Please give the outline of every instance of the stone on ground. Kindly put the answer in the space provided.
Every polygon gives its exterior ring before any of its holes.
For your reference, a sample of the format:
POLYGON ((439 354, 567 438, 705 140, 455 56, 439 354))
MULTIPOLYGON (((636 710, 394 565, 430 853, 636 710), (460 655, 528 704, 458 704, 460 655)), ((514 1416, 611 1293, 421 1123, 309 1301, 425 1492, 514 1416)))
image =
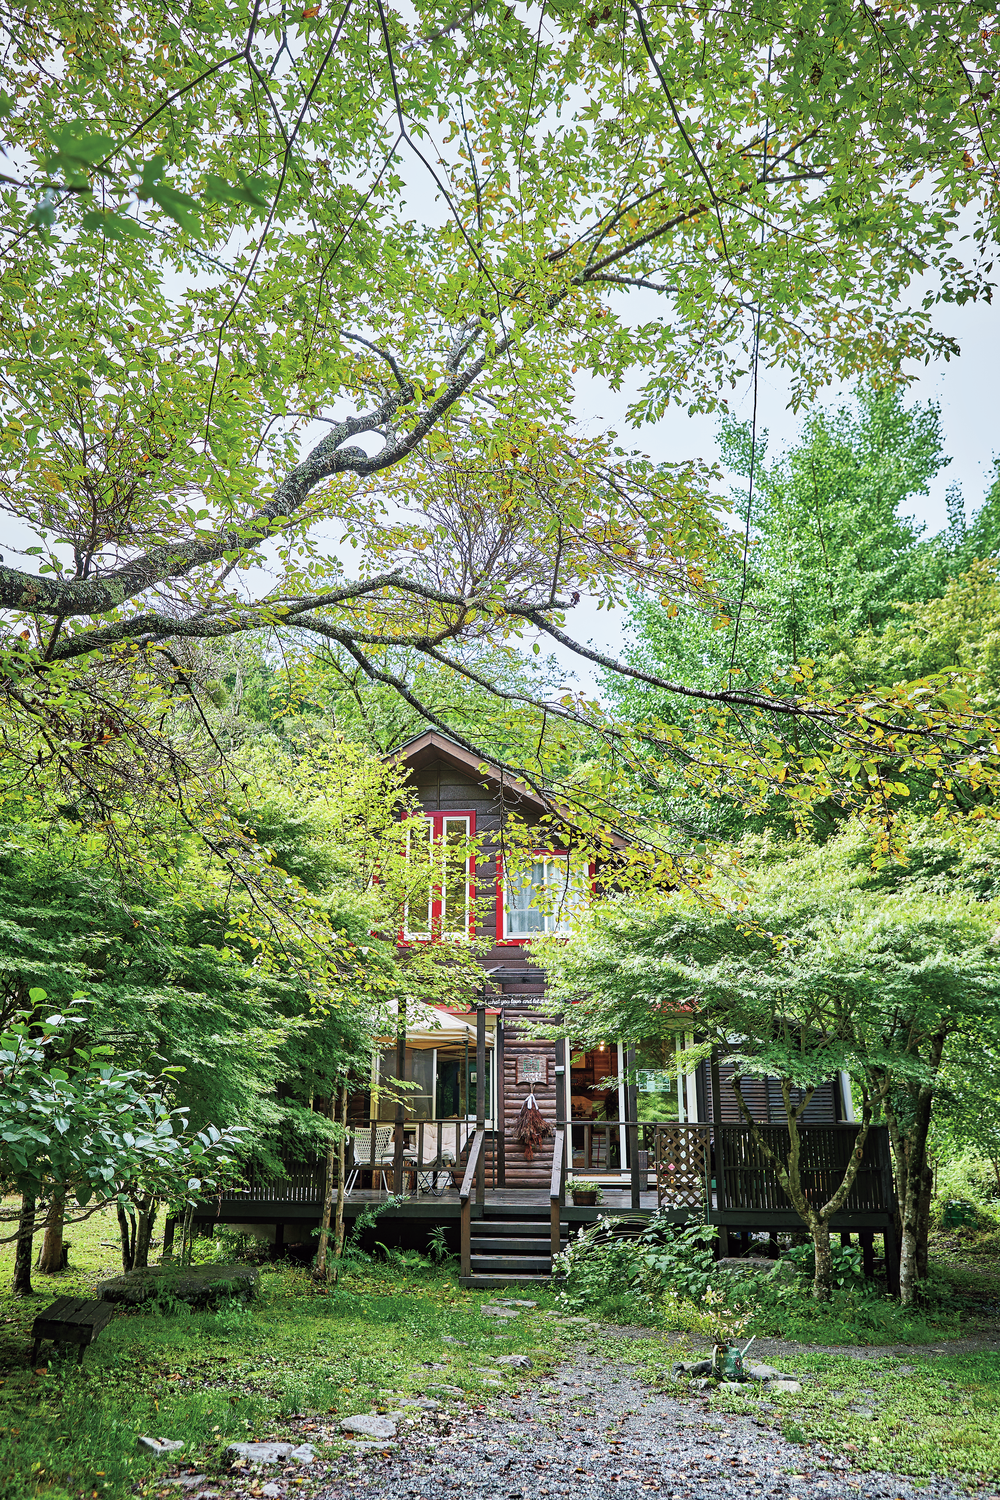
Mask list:
POLYGON ((296 1445, 290 1442, 273 1442, 245 1443, 231 1443, 227 1450, 233 1461, 256 1464, 265 1464, 291 1461, 303 1464, 311 1464, 315 1459, 315 1452, 310 1444, 296 1445))
POLYGON ((340 1430, 375 1439, 394 1439, 397 1434, 397 1422, 392 1418, 396 1415, 359 1414, 341 1419, 339 1423, 340 1430))
POLYGON ((528 1356, 519 1354, 511 1354, 497 1357, 494 1362, 499 1366, 515 1369, 528 1369, 532 1368, 532 1361, 528 1356))
POLYGON ((155 1455, 168 1454, 180 1451, 184 1448, 184 1441, 164 1439, 143 1435, 137 1438, 137 1447, 141 1450, 155 1455))

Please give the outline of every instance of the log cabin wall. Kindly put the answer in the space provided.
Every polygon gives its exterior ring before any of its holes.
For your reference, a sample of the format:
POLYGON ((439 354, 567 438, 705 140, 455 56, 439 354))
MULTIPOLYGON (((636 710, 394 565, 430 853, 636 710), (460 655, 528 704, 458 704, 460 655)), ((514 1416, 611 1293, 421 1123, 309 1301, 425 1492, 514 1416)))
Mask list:
MULTIPOLYGON (((527 962, 522 943, 502 940, 502 915, 494 898, 497 876, 496 848, 500 839, 505 807, 529 824, 539 823, 545 808, 508 783, 464 769, 430 743, 411 759, 410 781, 425 812, 475 813, 475 837, 486 836, 487 844, 475 861, 476 935, 492 939, 494 945, 482 961, 485 970, 492 971, 490 1007, 495 1007, 497 990, 504 1021, 504 1068, 501 1109, 505 1141, 506 1183, 508 1187, 547 1187, 551 1178, 552 1138, 545 1140, 534 1150, 532 1162, 526 1160, 523 1146, 512 1138, 519 1110, 532 1089, 541 1115, 551 1123, 555 1121, 557 1044, 525 1035, 531 1021, 538 1019, 537 1003, 544 993, 544 973, 527 962), (520 1057, 542 1058, 546 1070, 543 1081, 518 1083, 520 1057)), ((422 741, 433 741, 433 736, 421 736, 422 741)))
MULTIPOLYGON (((475 863, 476 932, 494 943, 482 961, 494 996, 499 991, 505 1024, 504 1069, 501 1110, 506 1147, 506 1185, 544 1188, 551 1178, 552 1138, 542 1142, 527 1162, 522 1145, 512 1139, 520 1107, 532 1088, 543 1119, 555 1121, 557 1043, 528 1036, 529 1023, 540 1018, 537 1004, 544 994, 544 974, 528 962, 522 943, 503 939, 502 916, 496 896, 496 851, 500 841, 505 807, 530 825, 539 823, 547 808, 530 790, 494 773, 483 773, 476 761, 459 746, 430 731, 402 748, 398 755, 409 767, 411 784, 425 813, 474 814, 476 838, 487 841, 475 863), (544 1081, 519 1083, 518 1058, 545 1058, 544 1081)), ((742 1090, 755 1119, 762 1123, 783 1123, 784 1111, 777 1081, 745 1079, 742 1090)), ((803 1119, 808 1124, 837 1123, 842 1117, 839 1083, 831 1081, 817 1090, 803 1119)), ((742 1119, 731 1083, 732 1068, 724 1066, 721 1071, 721 1119, 727 1123, 739 1123, 742 1119)), ((698 1112, 703 1121, 714 1118, 710 1070, 705 1062, 696 1073, 698 1112)), ((540 837, 539 847, 550 847, 550 831, 540 837)))

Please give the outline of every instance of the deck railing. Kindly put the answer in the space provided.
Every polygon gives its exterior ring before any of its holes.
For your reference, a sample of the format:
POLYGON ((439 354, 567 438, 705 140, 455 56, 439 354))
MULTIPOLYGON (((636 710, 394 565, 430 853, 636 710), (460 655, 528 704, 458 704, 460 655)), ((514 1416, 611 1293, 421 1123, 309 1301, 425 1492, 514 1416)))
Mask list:
MULTIPOLYGON (((735 1123, 611 1122, 562 1122, 572 1141, 571 1160, 575 1173, 618 1171, 628 1162, 637 1167, 642 1191, 655 1184, 658 1207, 795 1211, 762 1144, 766 1144, 782 1162, 788 1159, 789 1135, 785 1124, 761 1124, 758 1141, 748 1125, 735 1123)), ((820 1205, 840 1186, 854 1151, 859 1129, 855 1123, 800 1125, 802 1185, 807 1198, 820 1205)), ((857 1175, 845 1203, 844 1213, 891 1211, 894 1201, 890 1151, 886 1127, 870 1128, 857 1175)))
MULTIPOLYGON (((461 1183, 476 1127, 472 1121, 450 1119, 406 1122, 402 1128, 401 1183, 392 1182, 393 1190, 440 1193, 461 1183)), ((326 1171, 325 1157, 316 1156, 297 1161, 277 1176, 262 1168, 250 1169, 244 1186, 224 1192, 227 1201, 322 1203, 326 1171)), ((381 1185, 381 1172, 391 1179, 397 1156, 396 1143, 391 1137, 378 1162, 361 1166, 363 1175, 370 1174, 381 1185)), ((484 1156, 486 1186, 498 1187, 498 1168, 495 1132, 487 1126, 484 1156)), ((373 1120, 350 1123, 348 1133, 386 1128, 386 1123, 373 1120)), ((347 1152, 347 1173, 357 1164, 350 1145, 347 1152)))
MULTIPOLYGON (((567 1168, 578 1175, 619 1173, 630 1164, 635 1168, 633 1194, 655 1188, 657 1207, 671 1209, 795 1212, 773 1167, 746 1125, 732 1124, 558 1120, 553 1145, 552 1177, 560 1202, 564 1199, 567 1168)), ((402 1146, 402 1182, 392 1184, 396 1191, 439 1194, 463 1186, 477 1129, 471 1121, 439 1120, 406 1122, 402 1146)), ((826 1201, 840 1183, 855 1147, 859 1127, 855 1124, 801 1125, 801 1170, 805 1195, 816 1204, 826 1201)), ((228 1202, 322 1204, 326 1162, 320 1158, 296 1163, 277 1177, 262 1171, 251 1173, 243 1187, 222 1193, 228 1202)), ((891 1213, 895 1203, 889 1142, 885 1127, 870 1128, 858 1173, 844 1206, 844 1213, 891 1213)), ((487 1189, 500 1187, 496 1131, 487 1126, 483 1131, 479 1153, 487 1189)), ((760 1125, 760 1135, 781 1159, 787 1159, 788 1133, 785 1125, 760 1125)), ((392 1140, 381 1164, 391 1175, 396 1154, 392 1140)), ((369 1169, 379 1180, 379 1165, 369 1169)))

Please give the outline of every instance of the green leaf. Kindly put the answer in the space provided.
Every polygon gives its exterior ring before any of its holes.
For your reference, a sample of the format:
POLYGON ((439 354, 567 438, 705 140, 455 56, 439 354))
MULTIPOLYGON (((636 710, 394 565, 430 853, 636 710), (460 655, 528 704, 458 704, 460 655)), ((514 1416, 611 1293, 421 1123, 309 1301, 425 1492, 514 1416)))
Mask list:
POLYGON ((239 184, 235 186, 215 174, 208 174, 206 181, 205 197, 208 202, 224 203, 229 202, 246 204, 252 207, 267 208, 270 200, 267 192, 262 184, 250 178, 241 170, 238 170, 239 184))
POLYGON ((108 240, 149 239, 153 237, 152 230, 134 220, 109 211, 97 211, 89 210, 82 215, 82 223, 85 230, 103 233, 108 240))
POLYGON ((27 222, 41 228, 50 228, 55 220, 58 200, 50 189, 46 189, 39 201, 27 216, 27 222))
POLYGON ((91 134, 88 121, 75 121, 48 132, 48 137, 55 149, 46 154, 42 163, 45 169, 52 174, 62 173, 74 179, 97 169, 97 164, 109 156, 116 145, 114 137, 98 134, 91 134))
POLYGON ((162 177, 166 163, 162 157, 155 157, 144 163, 137 193, 140 200, 154 202, 186 232, 196 237, 201 233, 200 222, 192 211, 200 207, 195 199, 176 188, 162 177))

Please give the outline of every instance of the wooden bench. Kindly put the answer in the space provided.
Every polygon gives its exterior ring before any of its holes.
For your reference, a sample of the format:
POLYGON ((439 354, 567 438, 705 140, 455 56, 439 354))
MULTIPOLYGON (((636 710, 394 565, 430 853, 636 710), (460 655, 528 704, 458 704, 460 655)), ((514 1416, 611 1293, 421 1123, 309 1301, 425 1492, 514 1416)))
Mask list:
POLYGON ((69 1297, 60 1297, 35 1318, 32 1328, 33 1344, 32 1363, 37 1364, 41 1342, 46 1338, 58 1343, 76 1343, 79 1347, 79 1362, 82 1362, 84 1350, 98 1335, 114 1315, 115 1307, 112 1303, 69 1297))

